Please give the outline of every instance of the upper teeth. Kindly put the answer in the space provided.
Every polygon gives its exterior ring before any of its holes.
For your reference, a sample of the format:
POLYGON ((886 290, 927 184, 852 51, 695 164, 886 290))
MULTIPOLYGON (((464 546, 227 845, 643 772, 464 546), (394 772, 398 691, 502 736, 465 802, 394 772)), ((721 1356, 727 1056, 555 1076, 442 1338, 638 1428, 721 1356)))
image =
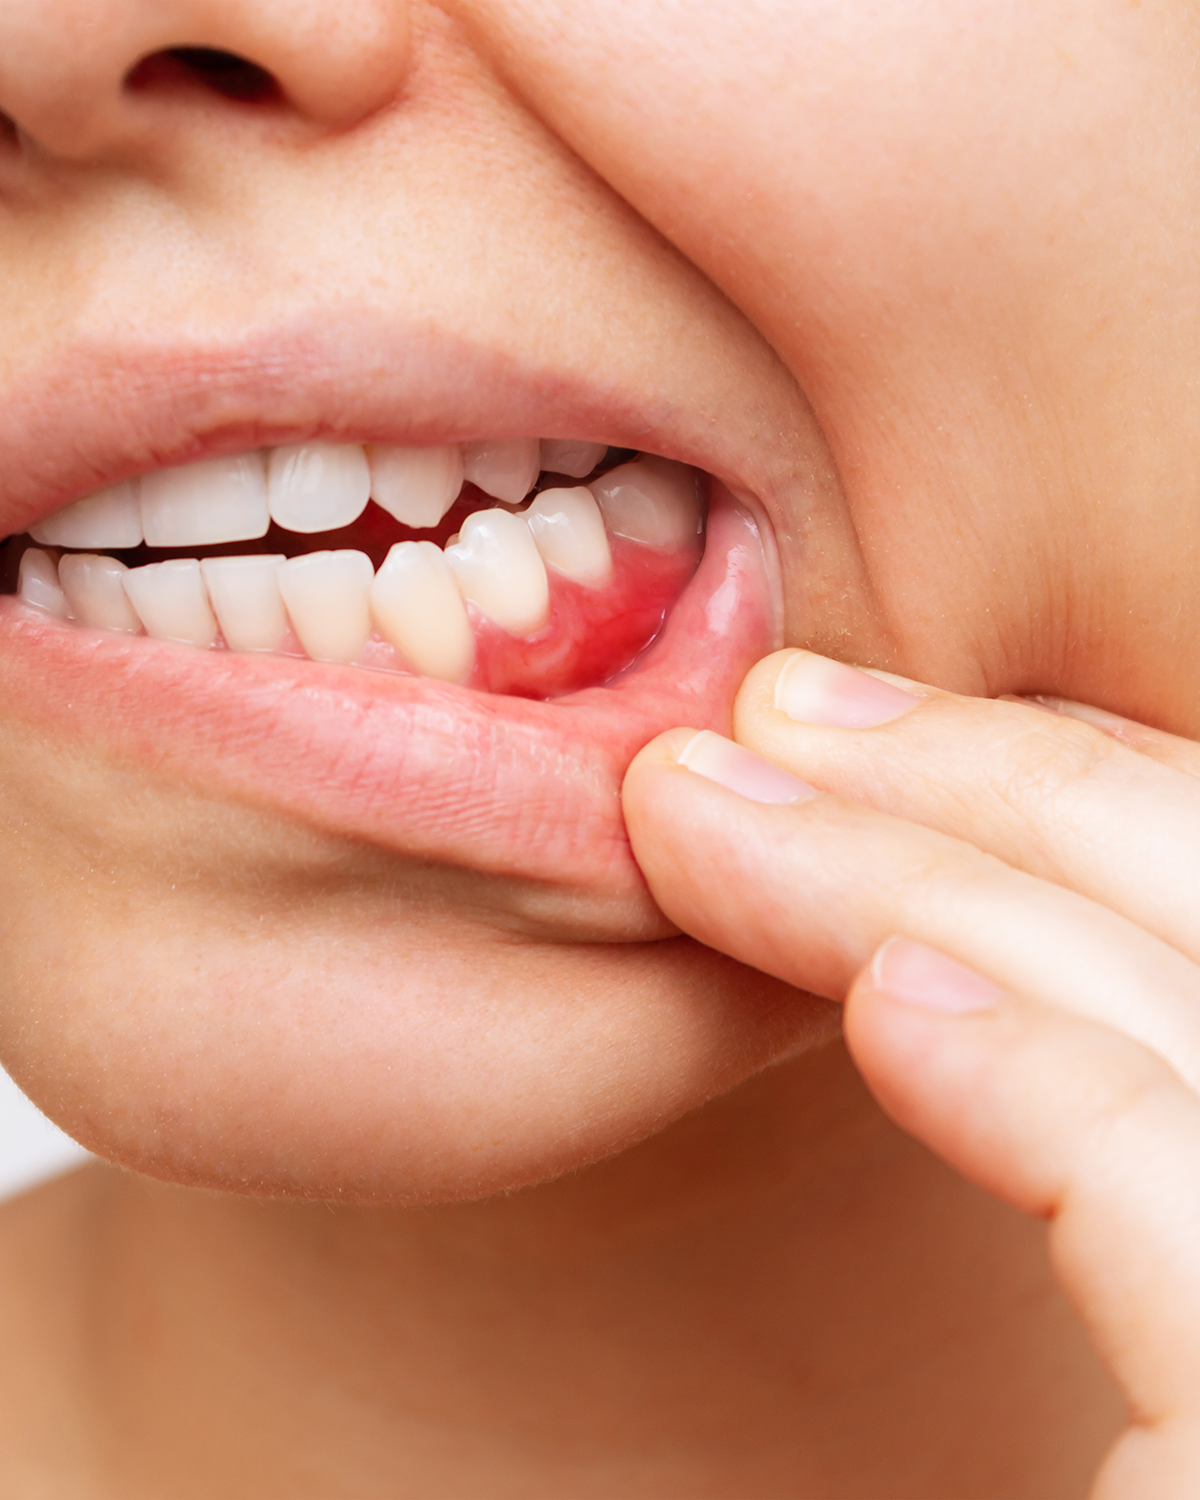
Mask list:
POLYGON ((368 449, 372 499, 396 520, 415 529, 434 528, 455 502, 463 484, 464 468, 462 450, 457 447, 408 448, 386 445, 375 445, 368 449))
POLYGON ((277 448, 270 455, 267 468, 267 503, 271 520, 283 528, 300 533, 314 533, 338 529, 352 524, 362 514, 371 496, 372 475, 362 446, 313 442, 277 448))
POLYGON ((140 482, 141 516, 145 542, 152 547, 196 546, 255 539, 265 536, 270 522, 263 456, 258 453, 232 458, 219 458, 148 474, 140 482))
POLYGON ((508 439, 472 443, 465 446, 463 453, 465 478, 493 497, 512 504, 518 504, 529 492, 538 477, 540 459, 539 442, 534 439, 508 439))
MULTIPOLYGON (((30 529, 35 540, 52 546, 89 549, 61 560, 31 547, 22 556, 18 591, 28 604, 84 624, 209 646, 221 635, 234 651, 278 651, 291 630, 313 658, 349 663, 361 657, 373 628, 422 674, 462 681, 472 672, 474 642, 464 600, 513 635, 528 636, 544 627, 550 610, 548 569, 594 589, 611 581, 613 566, 608 531, 657 548, 693 543, 703 521, 694 470, 658 459, 640 457, 580 487, 544 489, 523 512, 497 508, 471 513, 443 551, 431 542, 405 541, 394 546, 376 577, 366 553, 344 549, 286 557, 262 554, 167 561, 133 568, 100 552, 138 546, 187 547, 261 538, 271 523, 310 534, 349 525, 364 511, 369 495, 405 525, 435 527, 458 496, 464 474, 509 504, 522 499, 537 478, 538 442, 523 440, 455 447, 408 449, 315 442, 161 471, 83 498, 30 529)), ((554 441, 541 444, 557 473, 594 469, 603 450, 597 445, 554 441)))
POLYGON ((80 548, 128 549, 140 545, 144 538, 139 498, 139 482, 134 481, 121 483, 84 497, 45 519, 29 531, 34 539, 47 545, 80 548))

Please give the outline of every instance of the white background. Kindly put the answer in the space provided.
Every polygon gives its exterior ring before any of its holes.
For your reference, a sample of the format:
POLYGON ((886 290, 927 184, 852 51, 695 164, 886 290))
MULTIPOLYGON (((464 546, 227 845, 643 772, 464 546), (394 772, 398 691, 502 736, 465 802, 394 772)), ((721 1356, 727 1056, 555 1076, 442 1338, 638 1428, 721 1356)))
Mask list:
POLYGON ((45 1178, 52 1176, 86 1160, 87 1153, 43 1116, 4 1072, 0 1069, 0 1199, 7 1197, 45 1178))

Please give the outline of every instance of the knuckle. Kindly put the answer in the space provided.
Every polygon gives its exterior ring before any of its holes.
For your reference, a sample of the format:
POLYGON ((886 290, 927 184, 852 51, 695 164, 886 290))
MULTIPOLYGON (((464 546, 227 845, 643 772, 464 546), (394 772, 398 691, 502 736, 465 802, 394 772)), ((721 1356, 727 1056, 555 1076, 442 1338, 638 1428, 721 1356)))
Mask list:
POLYGON ((1013 810, 1027 811, 1031 804, 1052 807, 1107 771, 1120 747, 1112 740, 1088 726, 1069 720, 1051 720, 1047 724, 1021 725, 1004 738, 993 764, 995 793, 1013 810))

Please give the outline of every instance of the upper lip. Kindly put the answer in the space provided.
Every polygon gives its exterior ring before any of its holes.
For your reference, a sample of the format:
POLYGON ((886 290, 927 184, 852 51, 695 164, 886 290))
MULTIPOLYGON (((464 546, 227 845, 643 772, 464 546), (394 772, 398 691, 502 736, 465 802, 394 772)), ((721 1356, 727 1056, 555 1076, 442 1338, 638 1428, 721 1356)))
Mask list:
POLYGON ((75 342, 11 373, 0 406, 0 537, 20 532, 78 497, 128 477, 214 455, 316 438, 423 446, 501 436, 565 436, 657 452, 695 465, 719 477, 740 495, 759 495, 772 484, 762 455, 719 413, 664 399, 660 393, 612 386, 410 325, 381 326, 377 317, 343 315, 336 325, 314 320, 259 331, 235 346, 179 339, 75 342))

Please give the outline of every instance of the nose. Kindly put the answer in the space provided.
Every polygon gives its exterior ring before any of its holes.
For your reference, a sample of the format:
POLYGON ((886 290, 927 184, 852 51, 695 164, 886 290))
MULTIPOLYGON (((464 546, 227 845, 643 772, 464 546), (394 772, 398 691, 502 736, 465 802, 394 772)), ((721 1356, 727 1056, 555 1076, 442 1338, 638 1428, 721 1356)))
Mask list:
POLYGON ((407 66, 408 0, 0 0, 0 111, 45 153, 76 161, 99 159, 134 146, 151 131, 162 131, 164 101, 177 116, 201 98, 272 99, 322 128, 343 130, 387 104, 398 93, 407 66))

